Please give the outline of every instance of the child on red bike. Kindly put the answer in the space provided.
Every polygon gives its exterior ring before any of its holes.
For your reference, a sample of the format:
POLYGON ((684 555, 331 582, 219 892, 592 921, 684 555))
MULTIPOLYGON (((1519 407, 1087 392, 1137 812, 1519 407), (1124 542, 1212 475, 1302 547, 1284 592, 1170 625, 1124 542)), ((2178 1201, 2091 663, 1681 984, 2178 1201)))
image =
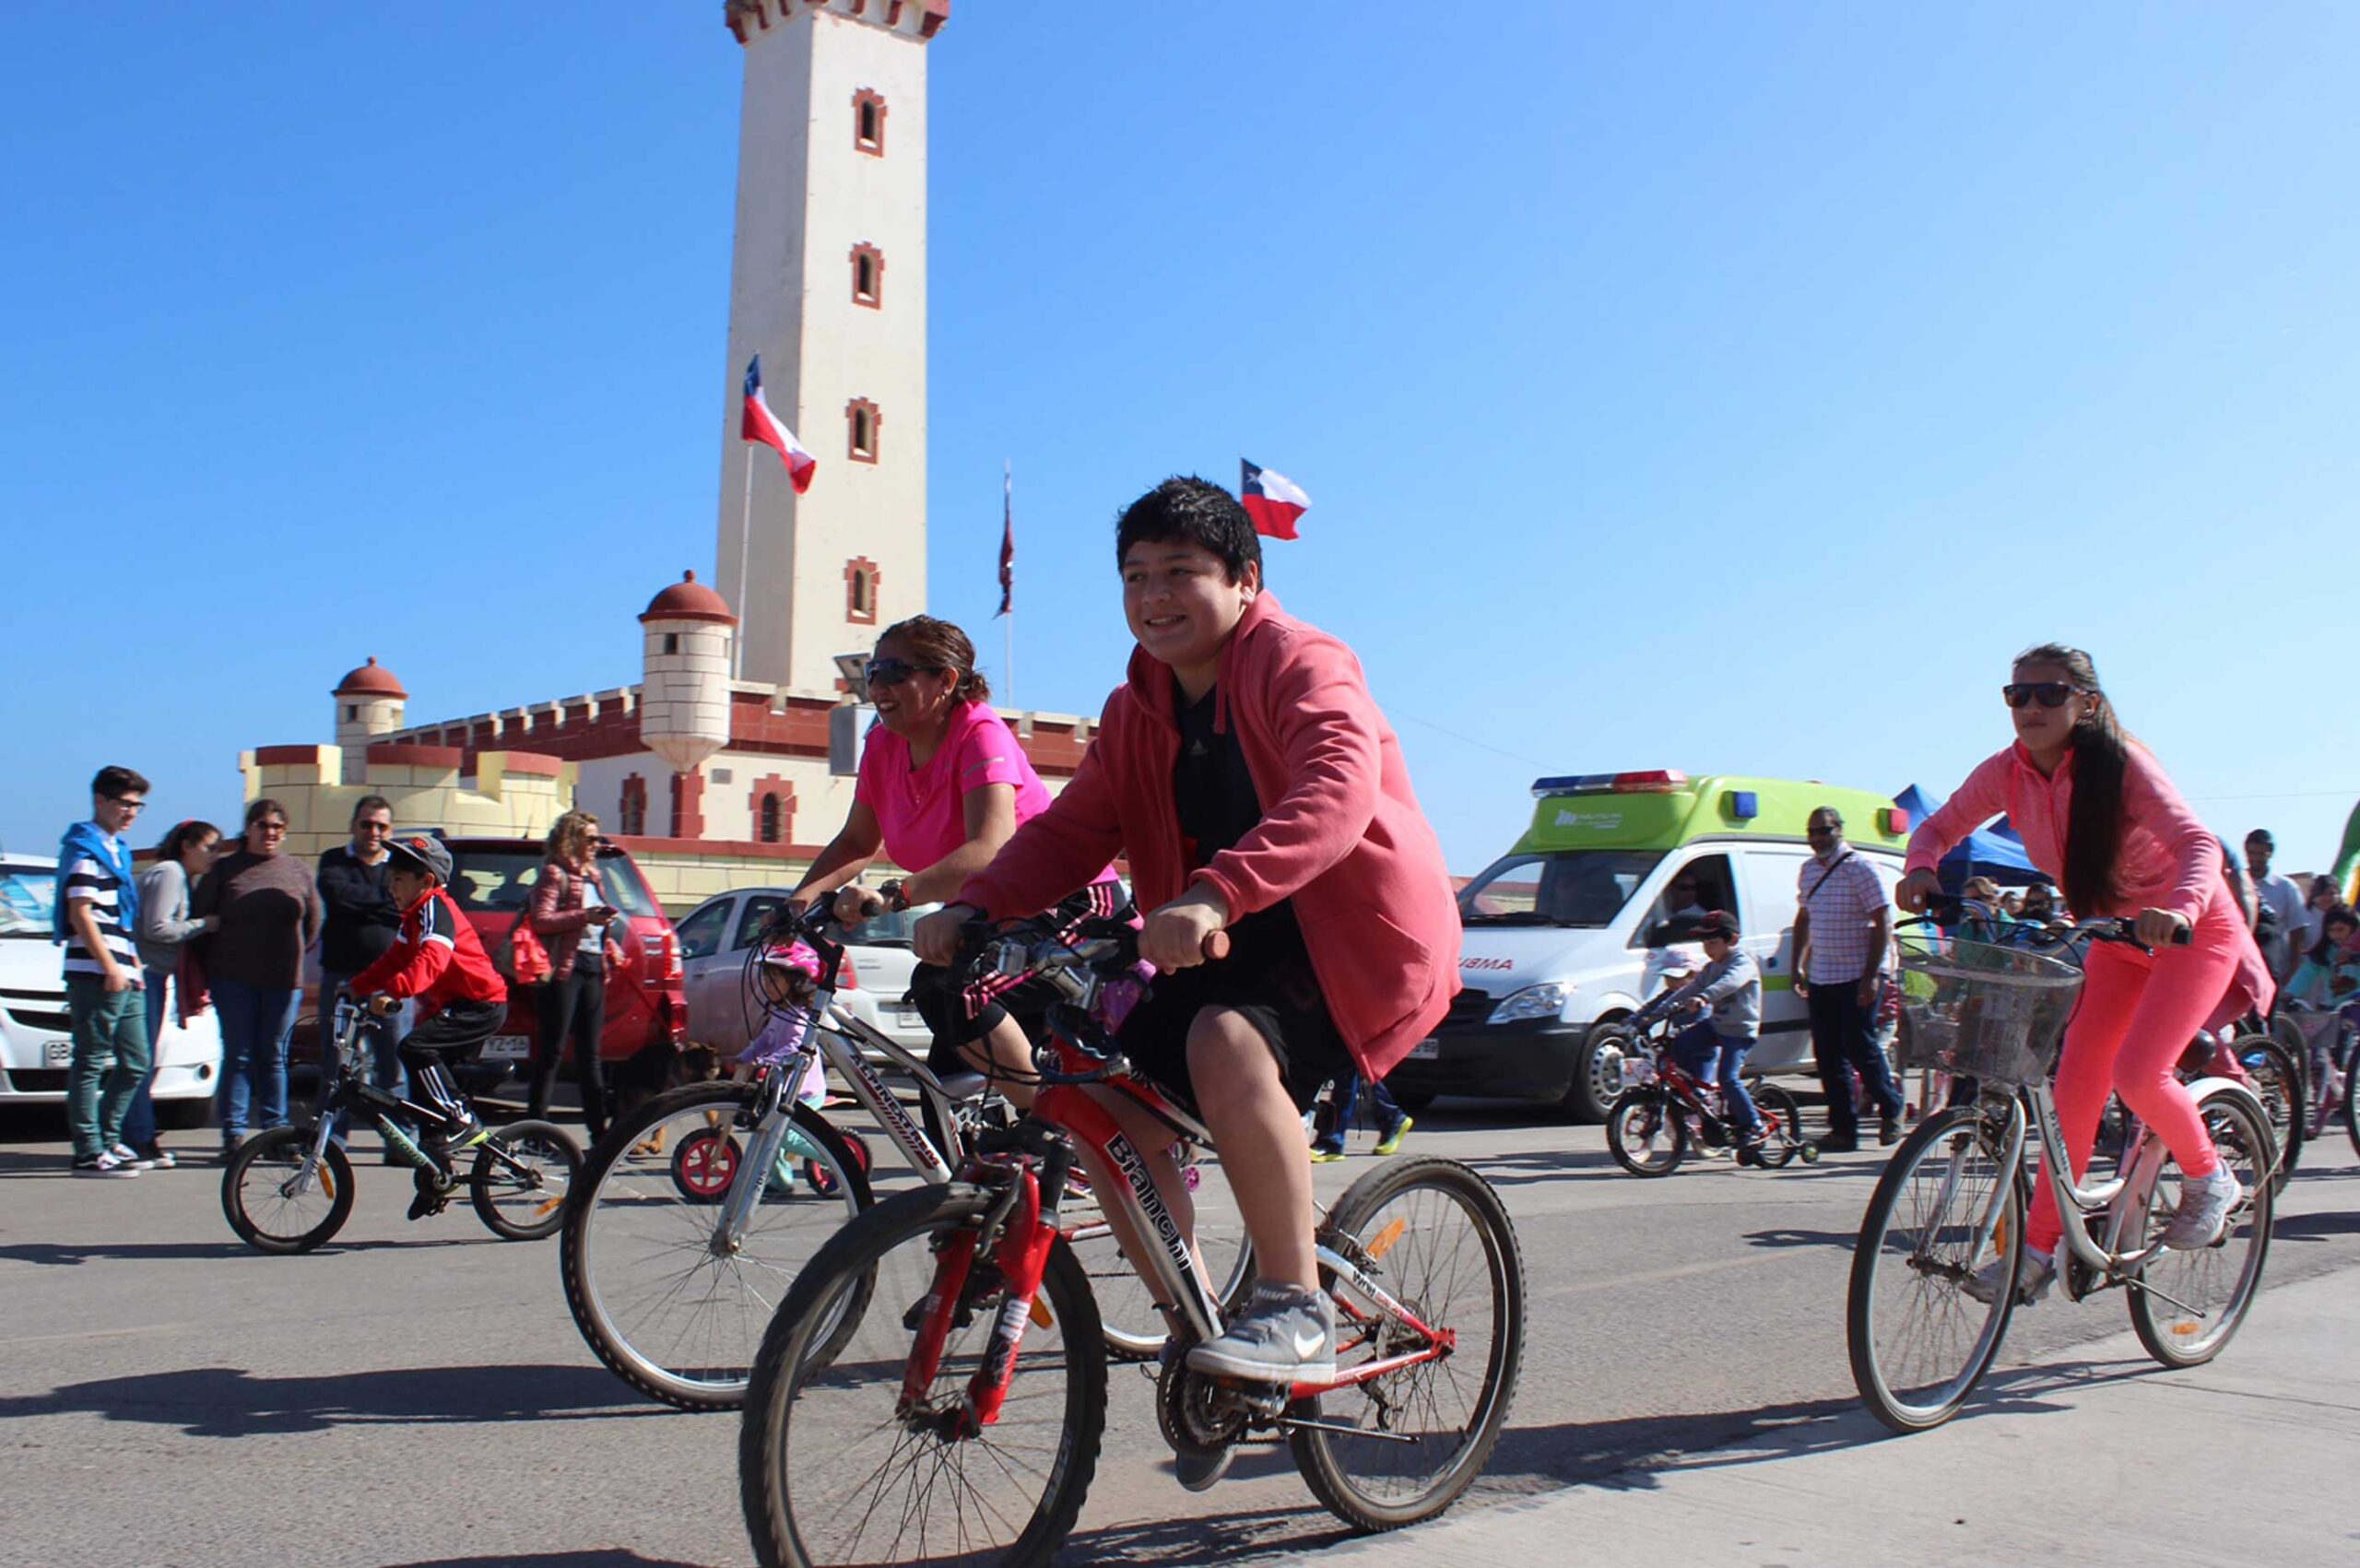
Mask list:
MULTIPOLYGON (((1188 1365, 1202 1373, 1272 1384, 1332 1377, 1336 1341, 1330 1303, 1319 1289, 1302 1114, 1324 1081, 1352 1067, 1377 1080, 1443 1018, 1457 984, 1460 925, 1438 841, 1418 808, 1396 736, 1371 698, 1357 659, 1340 641, 1286 615, 1263 583, 1259 539, 1240 501, 1210 482, 1174 477, 1138 500, 1119 518, 1116 543, 1127 619, 1139 644, 1073 783, 914 934, 922 959, 949 962, 963 923, 977 912, 999 918, 1049 907, 1125 853, 1146 915, 1139 950, 1161 973, 1150 996, 1124 1021, 1118 1042, 1138 1070, 1197 1109, 1213 1135, 1255 1249, 1260 1278, 1253 1301, 1221 1338, 1189 1350, 1188 1365), (1227 931, 1227 959, 1207 964, 1205 940, 1227 931)), ((1149 1155, 1161 1193, 1185 1229, 1193 1215, 1166 1130, 1119 1095, 1109 1097, 1134 1146, 1149 1155)))
POLYGON ((1758 1151, 1764 1135, 1760 1116, 1740 1076, 1746 1057, 1758 1041, 1761 1012, 1761 984, 1758 964, 1737 945, 1739 931, 1733 915, 1717 909, 1705 914, 1693 927, 1693 935, 1703 942, 1707 961, 1705 968, 1685 983, 1647 1001, 1632 1017, 1634 1026, 1642 1027, 1663 1016, 1703 1008, 1710 1010, 1670 1040, 1670 1049, 1675 1064, 1696 1082, 1719 1084, 1726 1117, 1739 1134, 1739 1159, 1744 1162, 1758 1151))

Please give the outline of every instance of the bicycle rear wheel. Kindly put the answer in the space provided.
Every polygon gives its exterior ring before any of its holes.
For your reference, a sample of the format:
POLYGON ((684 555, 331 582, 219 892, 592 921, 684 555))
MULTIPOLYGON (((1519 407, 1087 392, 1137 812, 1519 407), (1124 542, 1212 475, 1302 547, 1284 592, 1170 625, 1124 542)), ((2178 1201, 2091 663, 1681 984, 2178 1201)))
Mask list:
MULTIPOLYGON (((2202 1098, 2199 1107, 2219 1155, 2248 1195, 2234 1212, 2220 1242, 2191 1252, 2165 1251, 2150 1259, 2128 1286, 2133 1327, 2149 1354, 2165 1366, 2185 1367, 2211 1361, 2238 1330, 2257 1291, 2269 1246, 2276 1188, 2272 1177, 2270 1130, 2240 1093, 2224 1088, 2202 1098)), ((2150 1237, 2169 1221, 2178 1181, 2159 1181, 2151 1198, 2150 1237)))
POLYGON ((1789 1091, 1780 1087, 1757 1083, 1749 1090, 1761 1121, 1763 1137, 1754 1155, 1761 1165, 1770 1168, 1784 1168, 1802 1151, 1801 1114, 1800 1104, 1789 1091))
POLYGON ((2024 1184, 2019 1172, 2002 1167, 2009 1128, 1972 1108, 1955 1106, 1929 1117, 1899 1146, 1881 1177, 1862 1223, 1852 1261, 1847 1314, 1847 1345, 1856 1387, 1872 1413, 1891 1430, 1906 1433, 1940 1425, 1955 1414, 1996 1355, 2011 1317, 2023 1256, 2024 1184), (1978 1303, 1962 1287, 1994 1256, 2006 1260, 1993 1302, 1978 1303), (2000 1210, 1988 1242, 1977 1242, 1996 1203, 2000 1210))
POLYGON ((354 1205, 352 1172, 346 1151, 331 1141, 319 1164, 307 1174, 302 1171, 315 1137, 310 1129, 289 1126, 265 1131, 243 1142, 223 1173, 222 1204, 226 1219, 235 1232, 251 1246, 267 1253, 289 1255, 309 1252, 335 1235, 348 1220, 354 1205))
POLYGON ((483 1223, 502 1239, 523 1241, 545 1239, 557 1233, 563 1224, 565 1198, 582 1172, 583 1155, 572 1137, 551 1122, 528 1120, 512 1123, 493 1131, 474 1161, 469 1183, 471 1201, 483 1223))
POLYGON ((1053 1559, 1075 1523, 1095 1468, 1105 1417, 1106 1361, 1087 1279, 1062 1242, 1052 1247, 999 1419, 970 1438, 950 1434, 998 1315, 1003 1296, 973 1269, 956 1287, 968 1291, 933 1380, 914 1407, 905 1405, 903 1382, 915 1336, 912 1325, 937 1285, 938 1249, 981 1225, 994 1197, 980 1187, 957 1184, 914 1191, 882 1202, 844 1228, 800 1274, 760 1346, 742 1419, 739 1450, 741 1500, 755 1554, 765 1568, 948 1562, 1043 1564, 1053 1559))
POLYGON ((1649 1085, 1627 1091, 1616 1100, 1606 1114, 1607 1141, 1611 1157, 1629 1173, 1645 1178, 1670 1175, 1682 1162, 1687 1146, 1686 1119, 1681 1108, 1660 1086, 1649 1085))
POLYGON ((719 1232, 724 1199, 742 1175, 753 1130, 738 1124, 756 1101, 752 1085, 717 1083, 688 1086, 660 1096, 612 1126, 596 1147, 561 1222, 560 1266, 567 1304, 587 1345, 615 1374, 650 1397, 692 1411, 735 1409, 743 1402, 753 1356, 775 1310, 798 1273, 831 1235, 871 1203, 864 1167, 827 1121, 800 1105, 765 1189, 734 1244, 719 1232))
MULTIPOLYGON (((1373 1280, 1427 1325, 1457 1336, 1450 1354, 1297 1403, 1289 1413, 1324 1425, 1290 1431, 1290 1444, 1299 1469, 1323 1505, 1358 1529, 1375 1532, 1417 1523, 1446 1511, 1481 1474, 1504 1428, 1518 1376, 1525 1329, 1524 1270, 1515 1229, 1495 1191, 1473 1171, 1454 1161, 1428 1157, 1390 1161, 1351 1185, 1330 1213, 1319 1240, 1348 1256, 1362 1256, 1373 1280)), ((1418 1339, 1349 1285, 1326 1280, 1337 1302, 1339 1373, 1416 1348, 1418 1339)))

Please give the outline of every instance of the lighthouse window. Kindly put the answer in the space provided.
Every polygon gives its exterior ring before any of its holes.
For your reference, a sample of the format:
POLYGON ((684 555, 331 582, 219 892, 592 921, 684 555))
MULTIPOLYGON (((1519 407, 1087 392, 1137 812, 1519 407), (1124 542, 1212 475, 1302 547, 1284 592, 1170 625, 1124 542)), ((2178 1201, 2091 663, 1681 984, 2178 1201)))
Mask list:
POLYGON ((666 633, 663 637, 663 653, 667 654, 677 654, 679 651, 678 633, 666 633))
POLYGON ((846 407, 849 460, 874 464, 878 459, 878 446, 881 415, 876 405, 866 398, 857 398, 849 402, 846 407))
POLYGON ((345 716, 348 722, 357 722, 359 717, 358 704, 346 704, 345 716))
POLYGON ((846 589, 846 619, 851 624, 875 625, 879 618, 879 595, 881 574, 877 563, 865 557, 856 557, 847 563, 844 572, 846 589))
POLYGON ((773 844, 781 841, 781 801, 775 793, 765 793, 761 799, 759 834, 761 842, 773 844))
POLYGON ((856 124, 856 150, 873 156, 883 157, 887 105, 882 96, 872 89, 862 89, 855 94, 856 124))
POLYGON ((881 277, 884 262, 881 253, 873 245, 864 243, 856 247, 852 253, 853 274, 853 299, 855 303, 872 308, 881 308, 881 277))

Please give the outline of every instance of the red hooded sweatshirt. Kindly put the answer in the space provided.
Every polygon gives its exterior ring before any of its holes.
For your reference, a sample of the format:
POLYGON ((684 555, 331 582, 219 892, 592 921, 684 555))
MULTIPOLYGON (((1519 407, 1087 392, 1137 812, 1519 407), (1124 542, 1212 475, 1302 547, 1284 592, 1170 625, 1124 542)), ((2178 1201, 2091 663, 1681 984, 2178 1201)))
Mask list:
POLYGON ((1264 811, 1254 830, 1199 870, 1187 866, 1172 784, 1180 745, 1171 667, 1135 649, 1127 682, 1107 699, 1098 732, 1071 784, 962 889, 957 901, 1000 918, 1046 908, 1090 880, 1118 853, 1127 853, 1139 907, 1152 911, 1202 879, 1221 893, 1234 919, 1291 899, 1332 1019, 1366 1075, 1380 1079, 1442 1020, 1457 987, 1461 925, 1439 843, 1417 805, 1397 737, 1372 700, 1357 659, 1340 640, 1287 616, 1267 590, 1251 602, 1219 657, 1215 729, 1234 730, 1264 811))

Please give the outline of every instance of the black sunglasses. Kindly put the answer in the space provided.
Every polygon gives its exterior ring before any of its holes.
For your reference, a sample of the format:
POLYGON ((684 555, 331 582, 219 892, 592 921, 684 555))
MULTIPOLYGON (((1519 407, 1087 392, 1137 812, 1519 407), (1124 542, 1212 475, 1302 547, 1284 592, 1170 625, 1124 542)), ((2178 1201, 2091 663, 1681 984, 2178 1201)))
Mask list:
POLYGON ((2085 690, 2068 681, 2025 682, 2008 683, 2001 688, 2003 698, 2010 708, 2023 708, 2036 700, 2042 708, 2054 709, 2060 707, 2073 695, 2085 690))
POLYGON ((938 665, 913 665, 895 659, 872 659, 867 666, 865 680, 867 685, 895 686, 903 683, 918 673, 938 673, 949 667, 938 665))

